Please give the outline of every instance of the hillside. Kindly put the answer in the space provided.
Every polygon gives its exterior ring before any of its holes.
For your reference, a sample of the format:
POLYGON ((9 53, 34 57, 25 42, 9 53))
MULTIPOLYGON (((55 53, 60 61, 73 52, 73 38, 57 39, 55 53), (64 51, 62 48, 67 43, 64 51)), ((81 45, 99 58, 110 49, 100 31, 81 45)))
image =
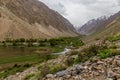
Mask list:
POLYGON ((89 21, 85 24, 79 29, 78 28, 78 32, 84 35, 89 35, 104 27, 107 23, 107 18, 105 17, 99 17, 101 18, 93 19, 89 21))
POLYGON ((93 30, 95 29, 92 30, 93 32, 91 35, 84 37, 83 41, 84 39, 86 43, 87 42, 97 39, 101 39, 102 38, 103 39, 110 36, 116 35, 120 33, 120 12, 116 13, 115 15, 113 15, 106 20, 108 21, 106 25, 102 26, 98 26, 100 27, 96 26, 97 27, 98 27, 96 31, 93 30), (102 36, 102 37, 101 38, 101 36, 102 36))
POLYGON ((67 20, 59 14, 56 12, 50 9, 45 5, 41 2, 37 0, 4 0, 0 0, 0 40, 2 40, 6 38, 14 38, 12 39, 21 38, 47 38, 60 37, 71 36, 75 36, 77 35, 75 30, 72 24, 67 20))
POLYGON ((85 24, 79 29, 78 30, 79 33, 86 35, 90 35, 104 29, 104 28, 112 22, 117 18, 120 16, 120 12, 119 12, 115 14, 110 16, 110 17, 107 18, 106 16, 95 19, 93 19, 89 21, 85 24))

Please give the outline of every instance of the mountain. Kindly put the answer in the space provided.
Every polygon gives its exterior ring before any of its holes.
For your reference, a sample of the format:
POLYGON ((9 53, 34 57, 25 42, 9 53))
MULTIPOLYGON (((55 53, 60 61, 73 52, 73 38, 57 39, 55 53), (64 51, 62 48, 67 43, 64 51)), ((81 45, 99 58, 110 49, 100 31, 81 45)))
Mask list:
MULTIPOLYGON (((104 21, 105 24, 103 26, 100 26, 100 25, 97 26, 96 24, 97 30, 95 30, 93 29, 91 30, 94 33, 88 36, 85 37, 84 40, 86 40, 86 41, 91 41, 95 39, 107 38, 106 37, 113 36, 118 34, 120 34, 120 12, 119 12, 111 16, 107 19, 104 21)), ((84 32, 85 29, 83 29, 84 27, 82 28, 84 32)), ((89 26, 91 28, 91 26, 89 26)), ((101 23, 101 24, 103 24, 101 23)), ((85 28, 86 28, 86 27, 85 28)))
POLYGON ((0 0, 0 40, 2 40, 6 38, 10 38, 14 39, 21 38, 53 38, 60 37, 73 36, 77 36, 77 34, 72 24, 67 20, 55 11, 54 11, 50 9, 44 4, 41 2, 37 0, 0 0))
POLYGON ((120 16, 120 12, 117 13, 107 18, 106 16, 101 17, 96 19, 93 19, 89 21, 80 28, 78 30, 79 33, 86 35, 90 35, 105 28, 105 27, 113 21, 118 17, 120 16))
POLYGON ((89 35, 95 32, 100 28, 104 26, 102 25, 106 25, 106 20, 108 19, 104 16, 105 17, 96 18, 98 19, 93 19, 89 21, 85 24, 78 30, 81 34, 88 35, 89 35))

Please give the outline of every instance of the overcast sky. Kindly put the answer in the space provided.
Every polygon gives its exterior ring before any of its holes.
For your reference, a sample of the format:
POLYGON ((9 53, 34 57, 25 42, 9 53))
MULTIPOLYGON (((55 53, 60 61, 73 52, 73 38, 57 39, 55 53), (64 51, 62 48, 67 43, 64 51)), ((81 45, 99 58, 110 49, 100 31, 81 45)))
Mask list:
POLYGON ((87 22, 88 21, 94 18, 100 17, 106 15, 108 16, 113 14, 119 11, 120 11, 120 0, 39 0, 43 2, 52 9, 56 10, 58 12, 66 18, 75 26, 80 26, 87 22))

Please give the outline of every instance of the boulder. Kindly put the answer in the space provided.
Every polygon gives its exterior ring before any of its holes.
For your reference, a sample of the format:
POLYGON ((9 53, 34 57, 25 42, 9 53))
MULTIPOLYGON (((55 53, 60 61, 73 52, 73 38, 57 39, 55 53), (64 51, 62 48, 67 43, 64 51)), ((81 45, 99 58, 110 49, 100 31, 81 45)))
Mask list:
POLYGON ((72 71, 71 74, 72 76, 76 76, 77 75, 77 71, 72 71))
POLYGON ((72 76, 68 74, 64 77, 67 79, 68 79, 72 76))
POLYGON ((47 73, 46 78, 54 78, 54 75, 52 74, 48 74, 47 73))
POLYGON ((117 65, 120 66, 120 60, 116 60, 117 65))
POLYGON ((107 78, 104 80, 114 80, 111 78, 107 78))
POLYGON ((65 75, 66 73, 65 69, 64 71, 57 72, 56 75, 57 77, 61 77, 65 75))
POLYGON ((85 68, 81 65, 77 65, 75 66, 76 70, 81 70, 85 68))

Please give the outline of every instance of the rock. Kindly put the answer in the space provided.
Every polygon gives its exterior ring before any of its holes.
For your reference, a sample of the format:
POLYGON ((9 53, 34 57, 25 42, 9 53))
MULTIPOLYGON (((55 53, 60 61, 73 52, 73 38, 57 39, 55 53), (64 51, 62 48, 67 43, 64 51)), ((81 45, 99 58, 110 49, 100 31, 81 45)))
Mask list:
POLYGON ((76 76, 77 74, 77 72, 76 71, 72 71, 71 74, 72 76, 76 76))
POLYGON ((54 78, 54 75, 52 74, 48 74, 47 73, 46 78, 54 78))
POLYGON ((95 76, 99 76, 100 75, 99 72, 95 71, 93 73, 95 76))
POLYGON ((96 56, 94 57, 93 57, 92 61, 95 62, 99 61, 100 58, 96 56))
POLYGON ((84 68, 82 65, 77 65, 76 64, 75 69, 78 75, 84 68))
POLYGON ((119 79, 120 75, 120 74, 118 74, 114 72, 110 69, 109 69, 107 78, 108 77, 109 78, 113 78, 111 79, 117 80, 118 77, 119 79))
POLYGON ((120 60, 116 60, 117 65, 120 66, 120 60))
POLYGON ((92 65, 92 62, 88 61, 86 61, 86 62, 81 65, 84 66, 88 66, 92 65))
POLYGON ((104 62, 100 61, 98 61, 97 64, 104 64, 104 62))
POLYGON ((84 66, 84 69, 88 69, 88 66, 84 66))
POLYGON ((79 76, 75 76, 74 75, 73 80, 80 80, 80 77, 79 76))
POLYGON ((109 63, 114 59, 112 58, 107 58, 106 61, 108 63, 109 63))
POLYGON ((117 61, 115 59, 111 62, 112 66, 113 67, 117 66, 117 61))
POLYGON ((61 77, 65 75, 66 73, 66 71, 59 71, 61 72, 57 72, 56 75, 57 77, 61 77))
POLYGON ((115 59, 120 60, 120 55, 116 56, 115 55, 115 59))
POLYGON ((74 55, 72 56, 70 57, 74 59, 78 58, 78 55, 74 55))
POLYGON ((114 72, 120 74, 120 68, 118 67, 116 67, 112 69, 114 72))
POLYGON ((114 80, 111 78, 107 78, 104 80, 114 80))
POLYGON ((117 78, 117 80, 120 80, 120 78, 117 78))
POLYGON ((66 75, 65 78, 68 79, 72 76, 70 75, 66 75))

